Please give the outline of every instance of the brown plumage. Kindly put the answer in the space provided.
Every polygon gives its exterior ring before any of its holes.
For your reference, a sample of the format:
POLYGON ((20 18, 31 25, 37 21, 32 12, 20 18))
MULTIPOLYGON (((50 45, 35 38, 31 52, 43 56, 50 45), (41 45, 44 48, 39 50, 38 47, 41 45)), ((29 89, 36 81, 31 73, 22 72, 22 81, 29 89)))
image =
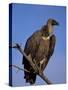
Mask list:
MULTIPOLYGON (((48 23, 42 27, 42 28, 31 35, 28 39, 25 46, 24 51, 27 55, 31 55, 33 61, 34 59, 36 63, 36 64, 41 67, 41 71, 43 72, 43 71, 48 63, 48 62, 54 51, 55 43, 56 39, 54 34, 53 33, 53 27, 54 25, 58 25, 58 22, 54 21, 56 20, 50 19, 46 22, 48 23)), ((31 72, 29 73, 24 71, 24 78, 27 80, 25 81, 31 83, 29 84, 34 84, 36 80, 36 74, 32 72, 34 72, 34 71, 29 63, 25 57, 23 55, 23 63, 21 64, 24 64, 24 68, 28 70, 29 71, 31 72)))

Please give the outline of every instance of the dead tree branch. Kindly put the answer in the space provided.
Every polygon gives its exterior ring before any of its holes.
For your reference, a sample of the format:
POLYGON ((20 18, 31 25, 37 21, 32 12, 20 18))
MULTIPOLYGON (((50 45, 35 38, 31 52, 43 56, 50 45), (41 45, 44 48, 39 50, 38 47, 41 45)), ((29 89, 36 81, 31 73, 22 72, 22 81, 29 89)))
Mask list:
MULTIPOLYGON (((25 56, 25 57, 29 62, 32 67, 37 75, 41 77, 47 84, 52 84, 52 82, 44 75, 45 74, 41 72, 41 74, 39 71, 39 67, 36 65, 35 64, 32 60, 31 56, 29 56, 31 55, 27 56, 24 51, 19 44, 16 44, 8 46, 11 48, 15 48, 16 49, 24 56, 25 56)), ((14 65, 14 67, 19 68, 17 69, 24 70, 20 68, 19 67, 14 65)), ((27 71, 26 69, 25 71, 27 71)))
POLYGON ((31 72, 26 69, 20 68, 19 66, 15 65, 9 65, 9 67, 14 67, 18 69, 19 70, 25 71, 30 73, 31 72))

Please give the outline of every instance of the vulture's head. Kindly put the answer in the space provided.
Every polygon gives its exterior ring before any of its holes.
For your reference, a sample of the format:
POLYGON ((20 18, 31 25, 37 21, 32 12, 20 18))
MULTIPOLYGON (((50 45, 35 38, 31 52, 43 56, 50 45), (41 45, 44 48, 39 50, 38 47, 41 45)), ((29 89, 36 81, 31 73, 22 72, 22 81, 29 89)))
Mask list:
POLYGON ((59 23, 55 20, 50 18, 49 20, 48 18, 47 24, 49 24, 53 26, 55 25, 59 25, 59 23))
POLYGON ((47 23, 49 34, 53 33, 53 26, 58 25, 60 24, 55 20, 50 18, 51 19, 48 19, 47 23))

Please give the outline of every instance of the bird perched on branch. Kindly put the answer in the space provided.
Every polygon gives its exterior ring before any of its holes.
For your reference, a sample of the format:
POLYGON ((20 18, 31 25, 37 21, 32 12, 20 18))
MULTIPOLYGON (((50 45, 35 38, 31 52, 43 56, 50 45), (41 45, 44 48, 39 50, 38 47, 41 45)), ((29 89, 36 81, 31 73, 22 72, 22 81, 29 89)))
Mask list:
MULTIPOLYGON (((39 30, 35 32, 28 38, 25 46, 24 51, 26 54, 27 55, 31 55, 31 57, 34 63, 36 63, 37 66, 40 67, 40 71, 43 72, 48 63, 48 62, 54 51, 56 39, 55 35, 53 33, 53 26, 58 25, 60 24, 55 20, 50 18, 51 19, 48 19, 47 23, 45 24, 47 25, 45 25, 39 30)), ((25 78, 27 83, 28 81, 30 84, 34 84, 36 80, 36 73, 34 73, 34 71, 32 67, 26 58, 23 56, 23 60, 22 64, 24 64, 24 69, 28 69, 26 70, 30 71, 30 73, 25 71, 24 72, 24 80, 25 78)))

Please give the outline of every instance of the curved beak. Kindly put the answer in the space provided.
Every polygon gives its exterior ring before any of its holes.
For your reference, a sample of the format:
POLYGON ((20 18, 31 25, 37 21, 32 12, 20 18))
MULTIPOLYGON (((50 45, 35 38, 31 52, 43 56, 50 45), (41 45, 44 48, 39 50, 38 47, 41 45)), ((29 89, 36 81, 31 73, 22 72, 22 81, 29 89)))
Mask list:
POLYGON ((52 25, 59 25, 59 24, 56 20, 52 20, 52 25))

